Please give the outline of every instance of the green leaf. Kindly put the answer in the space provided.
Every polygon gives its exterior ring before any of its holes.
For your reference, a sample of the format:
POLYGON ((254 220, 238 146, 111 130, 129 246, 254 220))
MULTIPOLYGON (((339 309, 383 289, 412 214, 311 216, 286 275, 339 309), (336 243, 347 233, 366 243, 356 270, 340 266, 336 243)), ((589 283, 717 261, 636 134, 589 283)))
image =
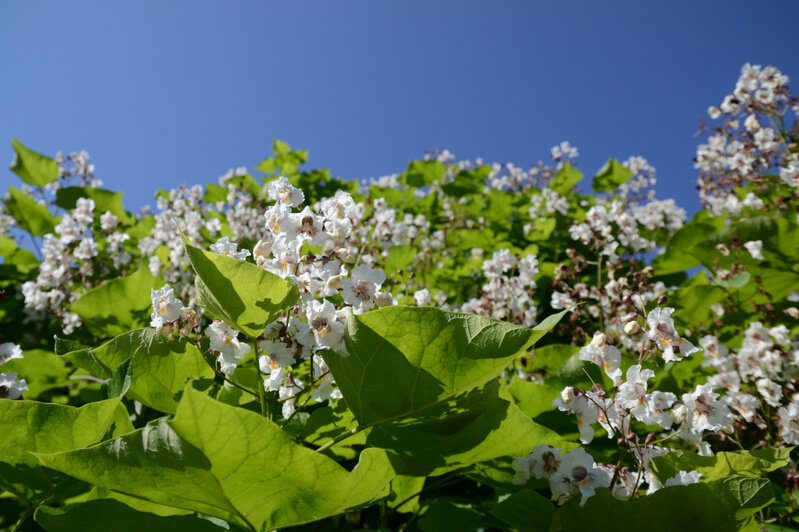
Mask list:
POLYGON ((116 336, 130 330, 149 324, 149 316, 152 309, 151 290, 163 288, 164 282, 153 276, 145 266, 130 275, 108 281, 92 289, 77 299, 71 306, 71 310, 79 315, 87 328, 93 335, 100 337, 116 336))
POLYGON ((15 241, 10 238, 0 236, 0 256, 2 256, 2 262, 0 265, 0 279, 4 278, 9 279, 27 279, 29 273, 38 268, 39 262, 35 255, 30 251, 19 247, 15 241))
POLYGON ((115 368, 110 378, 101 385, 101 391, 106 398, 111 398, 124 396, 130 388, 132 379, 132 373, 131 368, 134 357, 131 356, 115 368))
POLYGON ((498 396, 499 384, 496 378, 483 387, 474 389, 446 401, 432 405, 420 411, 396 421, 380 423, 373 427, 367 439, 367 444, 390 450, 394 470, 399 473, 415 475, 437 475, 476 463, 488 461, 503 456, 516 456, 529 454, 535 446, 546 443, 570 450, 573 446, 564 441, 554 432, 534 422, 515 405, 498 396))
POLYGON ((265 326, 273 321, 297 301, 299 294, 296 286, 278 276, 266 271, 251 263, 234 259, 228 256, 205 251, 191 245, 184 237, 184 243, 187 254, 196 273, 197 301, 201 306, 215 317, 221 319, 231 326, 254 338, 263 333, 265 326))
POLYGON ((420 477, 401 475, 397 475, 391 482, 391 494, 388 500, 388 506, 396 511, 401 513, 416 512, 419 508, 419 499, 418 494, 423 489, 426 478, 420 477))
POLYGON ((714 278, 713 283, 724 288, 731 289, 735 289, 740 288, 744 286, 748 283, 751 278, 751 274, 747 270, 736 275, 730 279, 726 280, 718 278, 714 278))
POLYGON ((423 515, 419 521, 419 529, 425 532, 456 531, 467 531, 491 529, 495 529, 499 523, 469 505, 445 499, 437 499, 426 508, 423 515))
POLYGON ((562 167, 549 183, 548 188, 560 194, 564 194, 571 190, 582 178, 583 174, 577 169, 572 167, 569 162, 565 162, 562 167))
POLYGON ((223 532, 229 528, 216 525, 209 520, 193 516, 184 515, 170 516, 161 516, 151 513, 136 510, 116 500, 110 499, 97 499, 60 508, 40 506, 35 513, 35 521, 48 532, 139 532, 145 530, 149 532, 172 532, 178 530, 186 530, 202 532, 223 532))
POLYGON ((650 462, 650 468, 662 483, 673 477, 680 471, 690 471, 695 470, 701 473, 703 482, 716 480, 735 475, 751 477, 760 477, 767 473, 788 465, 790 452, 794 448, 776 449, 759 449, 752 451, 720 452, 713 456, 701 456, 691 451, 675 451, 653 458, 650 462))
POLYGON ((550 217, 542 220, 535 220, 532 227, 525 235, 528 240, 533 242, 547 240, 555 229, 557 222, 555 218, 550 217))
POLYGON ((12 139, 12 145, 14 149, 14 158, 10 167, 10 170, 17 174, 23 181, 33 186, 42 187, 57 180, 59 175, 58 164, 55 160, 27 148, 16 139, 12 139))
POLYGON ((388 307, 353 317, 349 320, 346 341, 350 356, 328 355, 326 359, 348 405, 363 426, 403 417, 481 385, 498 376, 511 360, 532 345, 559 321, 566 311, 549 317, 533 329, 501 322, 480 316, 448 312, 426 307, 388 307))
POLYGON ((579 495, 555 512, 551 531, 594 530, 599 523, 604 530, 640 532, 643 523, 650 532, 673 532, 679 530, 703 530, 726 531, 739 530, 748 524, 751 516, 774 500, 773 491, 767 479, 740 477, 728 477, 721 480, 684 486, 675 486, 662 489, 651 495, 628 501, 615 499, 607 488, 601 488, 583 506, 579 506, 579 495))
POLYGON ((630 170, 622 165, 615 159, 611 157, 603 166, 594 177, 592 183, 592 189, 597 192, 604 192, 612 190, 625 183, 632 178, 633 174, 630 170))
POLYGON ((57 221, 50 213, 47 207, 38 203, 28 195, 21 191, 13 187, 9 187, 8 194, 2 198, 7 208, 8 212, 19 224, 23 228, 29 232, 32 236, 42 236, 48 233, 53 233, 57 221))
POLYGON ((36 349, 24 351, 23 358, 10 360, 3 365, 1 371, 6 372, 17 372, 20 378, 25 378, 29 389, 23 394, 26 399, 41 399, 46 392, 55 388, 62 388, 67 386, 71 383, 68 379, 70 372, 63 360, 50 351, 36 349))
POLYGON ((367 449, 361 453, 359 464, 350 473, 329 458, 297 444, 279 427, 258 414, 218 402, 195 390, 188 384, 175 417, 170 423, 163 419, 144 428, 97 446, 61 453, 37 455, 43 464, 98 486, 152 501, 159 504, 192 510, 240 524, 256 530, 268 530, 310 522, 360 506, 388 493, 388 484, 394 475, 384 452, 376 449, 367 449))
POLYGON ((410 244, 408 244, 391 246, 388 257, 385 263, 385 269, 386 273, 391 274, 401 269, 406 269, 416 258, 418 251, 416 247, 410 244))
POLYGON ((56 193, 56 197, 55 204, 67 210, 74 209, 79 198, 91 198, 95 203, 95 218, 97 219, 106 212, 109 211, 126 224, 135 222, 135 218, 125 211, 122 198, 123 192, 117 192, 91 187, 68 187, 59 189, 56 193))
POLYGON ((555 509, 551 501, 534 491, 528 489, 524 489, 515 493, 492 508, 491 512, 494 516, 511 525, 517 530, 524 531, 548 531, 550 526, 555 509))
POLYGON ((71 352, 90 348, 86 345, 74 340, 62 338, 54 334, 54 350, 57 355, 61 356, 71 352))
POLYGON ((153 329, 149 328, 124 333, 96 348, 80 350, 64 355, 67 360, 90 371, 94 376, 105 379, 117 379, 113 384, 118 387, 111 389, 118 391, 124 387, 125 381, 133 375, 128 392, 129 396, 150 407, 163 412, 175 413, 178 403, 177 398, 184 388, 188 380, 197 377, 212 379, 214 374, 197 348, 187 341, 163 337, 153 329))
POLYGON ((410 161, 408 168, 403 176, 405 184, 414 187, 423 187, 428 186, 441 179, 446 175, 446 168, 444 164, 436 160, 421 161, 421 160, 410 161))
POLYGON ((555 409, 552 403, 560 394, 564 386, 558 384, 544 383, 539 383, 517 379, 513 379, 508 387, 508 391, 517 406, 529 417, 534 418, 540 414, 555 409))
MULTIPOLYGON (((80 408, 25 400, 19 401, 0 400, 0 450, 0 487, 13 486, 18 491, 41 491, 50 489, 55 482, 55 477, 40 467, 38 461, 30 452, 56 452, 88 446, 101 440, 107 433, 115 431, 118 407, 124 410, 118 398, 106 401, 91 403, 80 408)), ((124 428, 131 426, 128 419, 124 428)))

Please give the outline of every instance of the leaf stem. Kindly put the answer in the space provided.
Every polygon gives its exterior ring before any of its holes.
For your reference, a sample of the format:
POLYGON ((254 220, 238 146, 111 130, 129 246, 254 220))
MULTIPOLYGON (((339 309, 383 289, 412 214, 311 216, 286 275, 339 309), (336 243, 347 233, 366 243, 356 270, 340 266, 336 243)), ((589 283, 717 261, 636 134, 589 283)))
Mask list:
POLYGON ((253 342, 253 349, 258 376, 258 380, 257 384, 259 401, 261 406, 261 412, 263 416, 272 418, 272 411, 268 408, 267 397, 264 388, 264 374, 260 367, 258 349, 258 339, 256 338, 253 342))
POLYGON ((316 449, 316 452, 321 452, 359 432, 363 429, 360 425, 345 432, 334 438, 325 444, 316 449))

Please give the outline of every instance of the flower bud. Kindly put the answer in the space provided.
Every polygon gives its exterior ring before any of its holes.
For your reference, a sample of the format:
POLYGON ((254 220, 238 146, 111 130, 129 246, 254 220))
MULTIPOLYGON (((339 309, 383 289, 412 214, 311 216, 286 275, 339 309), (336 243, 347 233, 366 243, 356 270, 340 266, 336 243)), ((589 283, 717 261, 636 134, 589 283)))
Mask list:
POLYGON ((173 329, 173 327, 172 323, 165 323, 156 329, 158 333, 159 334, 165 337, 168 337, 171 333, 173 329))
POLYGON ((785 310, 785 313, 789 316, 795 319, 799 319, 799 311, 796 307, 792 307, 785 310))
POLYGON ((596 348, 603 347, 606 343, 606 338, 605 334, 601 332, 597 332, 591 341, 591 345, 596 348))
POLYGON ((387 292, 377 292, 374 296, 374 300, 378 307, 382 308, 393 304, 393 298, 391 294, 387 292))
POLYGON ((342 281, 342 275, 334 275, 329 278, 326 284, 328 288, 335 290, 340 289, 342 281))
POLYGON ((356 258, 355 253, 351 249, 345 248, 341 248, 336 251, 336 255, 342 262, 350 264, 355 262, 356 258))
POLYGON ((686 417, 686 410, 685 406, 681 404, 672 410, 672 414, 674 419, 677 424, 681 424, 685 421, 686 417))
POLYGON ((641 294, 633 294, 631 297, 631 301, 632 301, 634 305, 643 311, 645 311, 645 305, 643 299, 640 295, 641 294))
POLYGON ((562 400, 564 404, 568 404, 575 398, 574 389, 572 386, 568 386, 562 390, 560 395, 562 400))
POLYGON ((626 324, 627 323, 637 319, 638 315, 638 314, 634 312, 631 312, 627 314, 622 318, 622 322, 626 324))
POLYGON ((637 321, 630 321, 624 326, 624 330, 625 334, 630 335, 634 335, 640 332, 641 328, 637 321))

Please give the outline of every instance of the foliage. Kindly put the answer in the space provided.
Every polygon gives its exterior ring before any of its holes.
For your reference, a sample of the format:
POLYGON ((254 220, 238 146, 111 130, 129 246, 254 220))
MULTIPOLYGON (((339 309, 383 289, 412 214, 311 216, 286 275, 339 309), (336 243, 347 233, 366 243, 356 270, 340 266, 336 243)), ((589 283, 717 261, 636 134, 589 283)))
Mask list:
POLYGON ((552 160, 524 170, 513 165, 454 160, 449 152, 432 151, 401 172, 366 183, 336 178, 326 169, 305 169, 309 153, 275 140, 272 154, 253 169, 233 169, 213 184, 156 192, 157 211, 126 212, 121 193, 103 189, 85 152, 50 158, 13 141, 18 186, 9 186, 0 213, 0 527, 16 531, 353 529, 456 530, 695 529, 728 530, 789 527, 798 522, 796 446, 799 442, 799 224, 799 156, 795 118, 799 105, 778 70, 746 65, 734 93, 708 112, 715 121, 697 155, 703 209, 689 220, 673 201, 654 199, 655 170, 641 157, 608 161, 589 182, 577 168, 578 150, 566 142, 552 148, 552 160))

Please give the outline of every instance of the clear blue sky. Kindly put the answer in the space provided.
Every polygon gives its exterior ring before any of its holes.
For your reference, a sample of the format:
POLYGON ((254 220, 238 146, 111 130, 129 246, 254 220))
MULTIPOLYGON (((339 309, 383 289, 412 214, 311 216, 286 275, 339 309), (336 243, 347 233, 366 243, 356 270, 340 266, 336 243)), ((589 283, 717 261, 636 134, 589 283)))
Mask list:
MULTIPOLYGON (((459 158, 483 157, 487 161, 511 161, 524 167, 548 156, 550 146, 567 139, 581 149, 580 168, 590 175, 610 156, 642 155, 658 168, 658 197, 674 197, 691 212, 697 207, 693 164, 698 118, 732 89, 742 63, 775 64, 793 80, 799 79, 799 57, 796 42, 799 2, 792 0, 761 2, 521 1, 284 1, 50 2, 5 2, 0 8, 0 161, 11 161, 11 136, 44 153, 86 149, 108 189, 124 189, 131 210, 149 202, 155 188, 214 181, 231 166, 254 166, 269 154, 273 137, 310 151, 311 167, 329 167, 334 175, 350 178, 374 177, 401 170, 428 147, 448 148, 459 158)), ((11 172, 0 170, 1 189, 18 181, 11 172)))

